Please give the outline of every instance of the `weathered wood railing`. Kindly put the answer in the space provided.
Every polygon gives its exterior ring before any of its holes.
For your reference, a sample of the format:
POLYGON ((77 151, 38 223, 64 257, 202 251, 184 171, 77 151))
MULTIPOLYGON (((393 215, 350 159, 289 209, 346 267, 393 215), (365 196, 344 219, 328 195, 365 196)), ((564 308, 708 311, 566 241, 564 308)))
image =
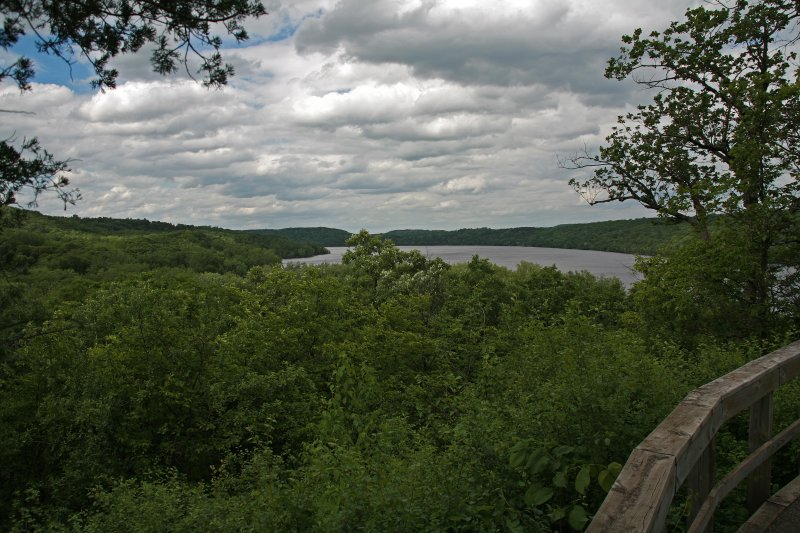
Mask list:
POLYGON ((684 481, 688 481, 688 493, 693 500, 689 531, 707 531, 713 519, 714 511, 721 500, 743 480, 747 477, 748 505, 751 513, 770 496, 770 456, 800 432, 800 419, 772 440, 772 394, 776 389, 800 375, 800 340, 783 348, 748 363, 724 376, 689 393, 673 412, 633 451, 587 531, 592 532, 657 532, 663 529, 672 500, 684 481), (751 454, 712 489, 714 477, 714 437, 724 423, 739 413, 750 408, 749 445, 751 454))

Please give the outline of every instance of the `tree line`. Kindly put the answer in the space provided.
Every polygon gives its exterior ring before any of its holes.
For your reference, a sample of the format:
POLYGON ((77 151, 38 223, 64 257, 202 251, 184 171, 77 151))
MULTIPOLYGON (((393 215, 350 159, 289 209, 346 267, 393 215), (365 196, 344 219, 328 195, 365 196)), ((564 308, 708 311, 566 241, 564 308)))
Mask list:
MULTIPOLYGON (((498 229, 486 228, 466 228, 452 231, 411 229, 392 230, 379 235, 401 246, 461 245, 470 246, 483 245, 549 247, 619 252, 652 255, 661 246, 673 239, 687 236, 691 230, 685 225, 680 225, 656 218, 631 219, 578 224, 565 224, 552 227, 523 227, 498 229)), ((352 234, 346 230, 317 227, 313 228, 295 228, 246 230, 252 233, 281 235, 294 240, 312 242, 327 246, 341 247, 352 234)))
POLYGON ((480 228, 450 231, 436 230, 395 230, 381 234, 399 245, 482 245, 548 247, 605 251, 651 255, 663 245, 673 239, 685 236, 689 233, 687 226, 673 224, 658 218, 608 221, 579 224, 567 224, 550 227, 523 227, 502 229, 480 228))

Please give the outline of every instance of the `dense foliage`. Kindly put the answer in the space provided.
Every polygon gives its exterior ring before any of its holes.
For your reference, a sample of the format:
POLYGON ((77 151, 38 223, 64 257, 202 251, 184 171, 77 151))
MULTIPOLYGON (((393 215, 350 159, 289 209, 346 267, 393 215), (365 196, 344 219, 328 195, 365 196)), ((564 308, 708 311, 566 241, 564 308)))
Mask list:
POLYGON ((325 249, 317 245, 296 242, 277 236, 263 236, 214 228, 200 228, 140 220, 92 219, 49 217, 30 211, 9 209, 0 215, 0 270, 4 276, 0 279, 0 352, 24 336, 23 330, 29 320, 42 321, 59 305, 85 297, 87 293, 110 281, 125 279, 133 274, 160 269, 178 268, 197 273, 207 272, 243 275, 253 266, 279 264, 282 258, 314 255, 324 253, 325 249))
MULTIPOLYGON (((627 294, 619 281, 524 263, 513 273, 476 257, 469 263, 452 267, 363 232, 353 237, 342 266, 282 268, 273 252, 241 243, 222 231, 175 229, 146 233, 142 221, 117 222, 117 234, 49 228, 45 217, 31 217, 25 224, 1 232, 3 349, 0 372, 0 529, 106 531, 174 530, 345 531, 519 531, 583 529, 631 450, 686 392, 786 339, 794 327, 790 312, 777 317, 769 339, 752 339, 745 330, 712 323, 681 335, 673 314, 690 317, 706 308, 706 302, 674 300, 668 308, 653 304, 675 271, 668 266, 648 262, 650 277, 627 294)), ((747 434, 733 425, 720 448, 721 463, 740 454, 747 434)), ((778 418, 794 414, 778 400, 778 418)))
MULTIPOLYGON (((30 210, 13 209, 3 213, 0 219, 0 231, 7 228, 45 234, 55 232, 69 233, 75 235, 81 234, 86 237, 90 234, 102 236, 132 236, 159 235, 163 237, 167 233, 192 235, 196 239, 200 239, 201 234, 225 239, 239 245, 253 246, 272 250, 281 258, 305 257, 327 253, 324 245, 308 239, 275 233, 266 232, 262 234, 258 232, 231 230, 215 227, 178 224, 142 219, 118 219, 105 217, 93 218, 82 218, 76 215, 69 217, 57 217, 44 215, 30 210)), ((236 255, 236 251, 228 251, 228 255, 236 255)))

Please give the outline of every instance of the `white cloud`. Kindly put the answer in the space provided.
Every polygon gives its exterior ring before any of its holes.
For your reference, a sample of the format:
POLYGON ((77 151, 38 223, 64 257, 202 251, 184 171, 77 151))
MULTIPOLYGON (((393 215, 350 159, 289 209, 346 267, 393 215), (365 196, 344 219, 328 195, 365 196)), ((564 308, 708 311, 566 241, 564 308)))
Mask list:
POLYGON ((486 184, 484 178, 480 177, 475 177, 467 176, 465 177, 455 178, 450 180, 443 184, 442 189, 447 192, 466 191, 477 193, 481 191, 486 184))
MULTIPOLYGON (((403 227, 459 227, 537 225, 641 216, 642 209, 616 205, 589 209, 567 185, 570 174, 558 168, 555 157, 599 144, 618 113, 648 97, 625 84, 603 79, 604 62, 619 49, 619 36, 638 27, 661 28, 684 12, 683 6, 651 0, 617 0, 601 3, 584 0, 504 0, 490 4, 473 0, 304 0, 292 2, 267 1, 268 17, 249 25, 253 43, 224 51, 238 71, 229 88, 209 91, 181 74, 164 80, 151 72, 147 55, 123 57, 114 64, 122 70, 120 87, 104 93, 76 94, 65 86, 39 85, 24 95, 6 84, 0 91, 0 109, 31 110, 35 115, 4 114, 0 135, 36 136, 57 156, 74 158, 72 180, 83 192, 84 200, 66 213, 87 216, 145 217, 176 222, 241 227, 330 226, 378 231, 403 227)), ((47 212, 64 213, 54 201, 42 203, 47 212)))
POLYGON ((420 91, 406 84, 398 84, 391 86, 378 86, 364 85, 351 89, 329 92, 321 96, 308 96, 297 101, 292 107, 297 123, 326 128, 355 123, 362 124, 367 123, 384 122, 402 117, 403 113, 413 106, 414 101, 418 98, 420 91))

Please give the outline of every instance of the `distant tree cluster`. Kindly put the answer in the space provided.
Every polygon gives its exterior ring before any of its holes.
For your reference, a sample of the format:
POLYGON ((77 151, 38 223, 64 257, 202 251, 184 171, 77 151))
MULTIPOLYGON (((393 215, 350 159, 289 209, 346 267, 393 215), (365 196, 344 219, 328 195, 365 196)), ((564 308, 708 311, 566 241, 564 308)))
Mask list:
POLYGON ((142 220, 94 219, 47 217, 32 211, 10 209, 0 214, 0 269, 5 276, 0 283, 3 305, 0 314, 0 350, 3 342, 10 344, 24 336, 22 332, 29 320, 38 321, 47 316, 58 302, 72 300, 103 283, 156 269, 175 269, 188 272, 244 275, 253 266, 278 264, 285 257, 302 257, 326 253, 322 246, 292 241, 280 236, 261 236, 235 231, 187 226, 142 220))
MULTIPOLYGON (((484 228, 461 229, 452 231, 438 230, 393 230, 380 235, 400 246, 455 245, 475 246, 480 245, 549 247, 607 251, 644 254, 654 254, 659 247, 674 239, 688 234, 687 227, 657 219, 637 219, 578 224, 568 224, 551 227, 525 227, 498 229, 484 228)), ((342 229, 318 228, 290 228, 271 230, 248 230, 252 233, 280 235, 298 241, 312 242, 325 246, 342 247, 352 234, 342 229)))

